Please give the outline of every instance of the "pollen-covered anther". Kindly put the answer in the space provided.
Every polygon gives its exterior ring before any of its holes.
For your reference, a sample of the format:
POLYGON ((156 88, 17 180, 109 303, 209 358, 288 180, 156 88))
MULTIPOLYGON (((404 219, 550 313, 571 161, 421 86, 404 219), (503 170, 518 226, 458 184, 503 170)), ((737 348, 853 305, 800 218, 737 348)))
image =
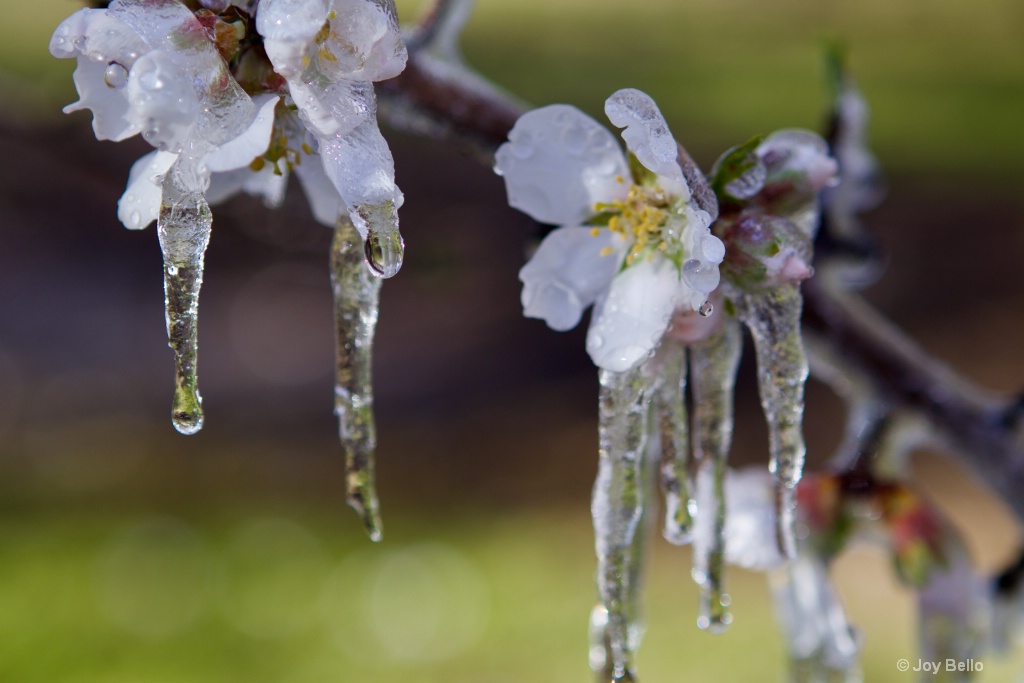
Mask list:
POLYGON ((626 256, 627 265, 631 264, 650 250, 666 251, 663 228, 668 218, 668 213, 665 209, 668 203, 665 193, 658 186, 648 187, 634 184, 630 188, 626 199, 603 203, 596 203, 595 210, 600 213, 611 214, 607 225, 612 233, 633 239, 633 244, 626 256))

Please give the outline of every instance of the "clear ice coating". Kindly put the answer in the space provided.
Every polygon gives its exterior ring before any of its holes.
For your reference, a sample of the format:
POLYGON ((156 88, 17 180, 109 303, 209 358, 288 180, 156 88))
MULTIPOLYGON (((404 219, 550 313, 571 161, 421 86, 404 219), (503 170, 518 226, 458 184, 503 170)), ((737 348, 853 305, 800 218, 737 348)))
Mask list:
POLYGON ((660 441, 660 483, 665 503, 664 538, 673 544, 682 545, 690 542, 692 530, 692 498, 693 486, 685 392, 687 377, 686 352, 685 347, 673 344, 663 347, 666 356, 660 370, 661 380, 654 397, 656 432, 660 441))
POLYGON ((806 452, 802 429, 804 402, 804 386, 809 370, 800 335, 800 321, 802 309, 802 297, 798 285, 779 285, 754 294, 743 294, 736 302, 739 315, 749 329, 755 345, 761 401, 769 431, 770 469, 775 478, 775 498, 777 537, 780 551, 787 557, 795 558, 794 519, 796 486, 801 478, 806 452))
POLYGON ((600 604, 591 619, 591 661, 603 664, 596 671, 605 675, 605 680, 633 681, 633 655, 644 633, 639 609, 644 553, 643 543, 644 509, 653 477, 646 464, 650 405, 644 365, 620 374, 604 370, 600 371, 599 427, 599 469, 593 492, 592 509, 598 563, 597 580, 600 604), (603 607, 603 629, 595 625, 595 617, 603 607), (603 650, 604 658, 594 654, 603 650))
POLYGON ((862 681, 858 665, 859 642, 855 631, 849 624, 837 595, 828 578, 827 565, 822 559, 808 555, 801 556, 771 574, 771 587, 777 615, 785 633, 790 659, 790 682, 795 683, 858 683, 862 681))
POLYGON ((335 310, 336 340, 336 368, 335 411, 339 421, 339 437, 345 456, 347 502, 360 516, 371 540, 378 541, 382 538, 382 528, 375 486, 375 464, 376 432, 373 411, 372 368, 372 347, 377 320, 381 280, 372 274, 364 261, 362 238, 346 216, 339 218, 331 249, 331 268, 335 310))
POLYGON ((725 484, 733 424, 733 405, 735 377, 742 346, 742 339, 739 324, 722 324, 719 332, 693 345, 690 357, 693 379, 692 384, 695 431, 694 445, 699 477, 708 473, 712 482, 709 496, 702 496, 698 513, 698 523, 709 530, 710 543, 696 543, 694 549, 694 576, 701 589, 699 627, 721 632, 732 621, 727 609, 730 600, 723 590, 723 576, 726 549, 725 544, 726 503, 725 484))
POLYGON ((172 421, 176 429, 183 434, 194 434, 203 426, 203 415, 197 381, 197 330, 198 298, 203 276, 204 254, 209 241, 212 215, 202 193, 203 183, 194 166, 184 159, 168 173, 163 181, 162 200, 157 226, 164 264, 166 320, 169 343, 175 358, 175 387, 172 410, 172 421))

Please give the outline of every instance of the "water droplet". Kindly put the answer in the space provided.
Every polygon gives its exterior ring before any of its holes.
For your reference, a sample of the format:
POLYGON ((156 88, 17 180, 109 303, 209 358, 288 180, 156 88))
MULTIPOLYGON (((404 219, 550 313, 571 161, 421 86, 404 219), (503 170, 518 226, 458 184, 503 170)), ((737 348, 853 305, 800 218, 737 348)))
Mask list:
POLYGON ((604 338, 596 334, 591 337, 590 344, 592 348, 596 349, 600 349, 604 343, 604 338))
POLYGON ((135 228, 141 227, 141 216, 138 210, 134 210, 130 213, 129 220, 132 227, 135 228))
POLYGON ((711 292, 718 286, 720 279, 720 274, 718 269, 714 264, 702 262, 696 259, 690 259, 683 263, 682 270, 682 275, 684 282, 694 289, 705 294, 711 292))
POLYGON ((588 136, 586 131, 581 126, 572 126, 565 130, 563 134, 563 141, 566 151, 573 156, 580 156, 586 149, 588 136))
POLYGON ((383 278, 390 278, 399 272, 404 259, 404 242, 399 232, 395 230, 382 234, 370 229, 364 243, 364 250, 366 262, 375 276, 383 278))
POLYGON ((74 38, 72 42, 74 47, 78 50, 84 52, 86 45, 86 40, 84 36, 79 35, 74 38))
POLYGON ((714 312, 714 306, 710 301, 706 301, 699 307, 698 312, 702 317, 706 317, 710 316, 714 312))
POLYGON ((201 407, 201 398, 197 391, 191 394, 183 391, 175 393, 174 402, 172 409, 172 421, 176 430, 185 435, 191 435, 197 433, 203 427, 204 417, 201 407))

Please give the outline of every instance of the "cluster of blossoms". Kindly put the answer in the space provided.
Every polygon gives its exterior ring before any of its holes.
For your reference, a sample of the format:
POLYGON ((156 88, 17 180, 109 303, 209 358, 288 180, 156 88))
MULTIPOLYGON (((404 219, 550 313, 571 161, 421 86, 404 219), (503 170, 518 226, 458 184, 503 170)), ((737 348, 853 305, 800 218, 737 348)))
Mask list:
POLYGON ((298 176, 317 220, 333 228, 341 215, 352 222, 364 239, 375 236, 373 248, 382 251, 369 261, 380 275, 394 275, 402 258, 396 211, 403 197, 395 185, 392 156, 378 129, 372 82, 396 76, 405 66, 406 52, 397 24, 392 0, 274 0, 185 2, 177 0, 113 0, 106 9, 81 9, 59 25, 50 42, 52 55, 78 59, 74 79, 81 99, 64 110, 91 109, 96 138, 119 141, 139 134, 157 149, 136 162, 117 214, 127 228, 140 229, 157 220, 171 190, 169 178, 178 181, 177 194, 202 194, 213 204, 241 191, 262 196, 269 205, 280 204, 290 171, 298 176))
POLYGON ((197 379, 197 315, 204 256, 213 222, 209 206, 240 192, 261 196, 270 207, 281 204, 290 173, 297 175, 318 221, 336 229, 332 258, 337 333, 336 410, 346 460, 349 504, 358 510, 372 539, 381 538, 373 479, 375 439, 370 369, 380 281, 398 272, 404 255, 397 214, 404 198, 395 184, 392 155, 378 128, 373 82, 394 77, 404 69, 408 57, 391 0, 114 0, 104 8, 81 9, 58 25, 49 45, 53 56, 78 59, 73 78, 81 99, 64 111, 91 110, 96 138, 119 141, 139 134, 156 149, 134 163, 117 215, 127 228, 141 229, 155 221, 163 254, 167 331, 175 357, 175 387, 171 421, 180 432, 191 435, 203 427, 203 415, 197 379))

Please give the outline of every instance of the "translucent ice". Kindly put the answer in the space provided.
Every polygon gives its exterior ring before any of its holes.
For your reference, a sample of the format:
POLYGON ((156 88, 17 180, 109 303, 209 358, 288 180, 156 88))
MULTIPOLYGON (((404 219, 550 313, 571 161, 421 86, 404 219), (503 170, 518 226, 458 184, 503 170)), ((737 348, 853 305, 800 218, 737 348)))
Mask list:
MULTIPOLYGON (((627 372, 600 371, 599 432, 600 436, 599 469, 593 492, 592 509, 598 564, 597 579, 599 598, 608 616, 602 641, 607 643, 606 669, 610 671, 614 680, 631 680, 634 652, 642 635, 639 599, 642 578, 643 546, 642 524, 650 477, 645 461, 650 403, 643 366, 627 372)), ((592 648, 601 645, 592 641, 592 648)))
POLYGON ((859 643, 855 632, 849 624, 835 591, 828 578, 827 567, 823 560, 808 555, 800 557, 772 574, 771 585, 777 614, 785 633, 791 664, 791 682, 796 683, 860 683, 861 678, 858 666, 859 643))
POLYGON ((677 159, 679 153, 678 146, 657 106, 649 96, 637 89, 624 89, 616 92, 605 101, 605 113, 615 126, 623 128, 622 136, 630 150, 645 167, 662 177, 677 181, 670 190, 681 197, 684 201, 689 199, 689 192, 677 159))
POLYGON ((166 316, 169 344, 175 355, 175 388, 171 418, 176 429, 183 434, 193 434, 203 427, 203 415, 197 381, 197 329, 198 297, 202 282, 204 254, 209 240, 212 216, 202 193, 202 179, 188 163, 175 166, 164 179, 161 207, 157 223, 159 241, 163 252, 166 316))
POLYGON ((694 544, 694 574, 701 588, 701 613, 699 625, 717 631, 727 626, 731 618, 727 612, 728 598, 723 591, 723 573, 725 561, 726 495, 725 482, 733 424, 733 404, 735 377, 740 356, 742 339, 739 325, 731 320, 722 325, 719 332, 691 346, 691 362, 693 377, 693 402, 695 413, 695 445, 697 465, 702 476, 711 477, 709 495, 702 497, 697 512, 700 525, 709 530, 710 542, 694 544))
POLYGON ((777 537, 780 549, 788 557, 795 556, 794 524, 795 488, 801 477, 806 451, 802 430, 804 403, 804 385, 809 371, 800 335, 800 319, 802 308, 802 298, 797 285, 779 285, 755 294, 745 294, 736 301, 739 315, 749 329, 755 345, 762 408, 769 428, 770 470, 775 478, 777 537))
POLYGON ((336 341, 336 372, 335 409, 339 422, 339 437, 345 456, 347 501, 359 515, 370 538, 375 541, 381 540, 382 530, 375 484, 375 462, 376 434, 373 410, 372 367, 373 340, 377 321, 381 280, 371 274, 364 260, 362 238, 346 217, 341 217, 336 229, 331 251, 331 267, 335 309, 336 341))
POLYGON ((660 481, 665 503, 665 514, 663 536, 672 544, 685 544, 691 540, 693 474, 685 394, 687 378, 686 350, 683 345, 669 344, 662 349, 665 356, 659 371, 661 381, 654 397, 656 427, 660 442, 660 481))

